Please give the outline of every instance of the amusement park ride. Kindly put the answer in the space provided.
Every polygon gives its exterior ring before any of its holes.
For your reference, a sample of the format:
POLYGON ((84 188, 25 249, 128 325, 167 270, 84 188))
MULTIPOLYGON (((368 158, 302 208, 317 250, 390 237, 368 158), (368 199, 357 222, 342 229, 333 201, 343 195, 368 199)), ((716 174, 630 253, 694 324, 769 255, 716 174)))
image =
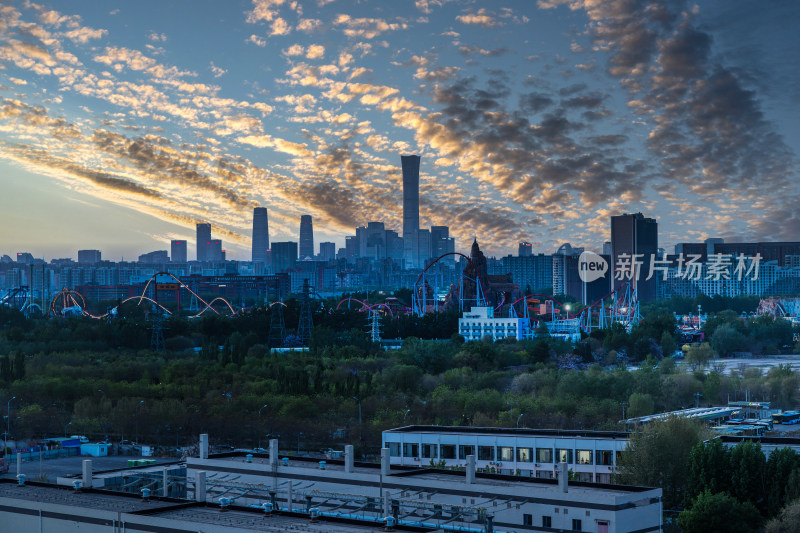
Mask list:
POLYGON ((236 310, 229 301, 221 297, 206 301, 176 276, 165 272, 160 272, 149 278, 141 295, 124 299, 104 314, 94 315, 87 311, 87 303, 82 294, 72 289, 64 288, 53 296, 46 311, 43 311, 39 305, 33 302, 33 295, 27 286, 10 289, 0 299, 0 304, 18 309, 28 316, 35 311, 54 317, 83 316, 95 319, 113 318, 119 314, 121 306, 134 301, 138 307, 146 302, 152 304, 152 309, 162 316, 171 315, 171 311, 159 302, 159 292, 173 291, 178 292, 178 302, 180 311, 180 289, 185 290, 192 296, 189 318, 197 318, 208 312, 219 314, 224 313, 228 316, 236 316, 242 309, 236 310), (164 276, 169 279, 170 283, 163 283, 164 276))
MULTIPOLYGON (((470 257, 455 251, 438 257, 421 272, 413 288, 411 306, 394 297, 387 297, 384 302, 371 303, 351 297, 343 298, 330 312, 343 309, 354 309, 368 314, 373 337, 379 337, 380 317, 392 317, 411 314, 419 316, 449 308, 463 313, 472 307, 488 307, 478 270, 470 257), (450 288, 450 294, 458 297, 452 301, 444 301, 439 298, 438 276, 428 274, 439 261, 450 256, 458 256, 466 260, 459 262, 458 286, 450 288)), ((112 319, 120 315, 122 305, 130 303, 140 306, 144 303, 150 304, 150 316, 157 324, 154 328, 154 343, 160 346, 163 342, 159 326, 163 318, 173 313, 159 301, 159 293, 173 292, 172 301, 177 301, 181 313, 181 291, 187 292, 192 299, 188 308, 189 318, 196 318, 210 312, 219 315, 237 317, 243 309, 237 309, 222 296, 206 301, 181 279, 167 272, 159 272, 148 279, 141 294, 123 300, 103 314, 94 315, 87 311, 87 304, 82 294, 66 287, 54 295, 45 311, 34 300, 34 296, 29 287, 19 287, 8 290, 0 299, 0 305, 14 307, 29 316, 35 312, 55 317, 83 316, 95 319, 112 319)), ((495 315, 529 320, 531 336, 543 322, 551 335, 574 336, 620 324, 628 331, 641 320, 636 288, 626 283, 575 313, 569 307, 549 295, 530 294, 507 303, 505 294, 494 308, 495 315)), ((278 346, 287 335, 283 317, 284 302, 268 296, 270 312, 270 345, 278 346)), ((303 288, 300 340, 307 341, 312 325, 309 298, 316 295, 306 281, 303 288)))

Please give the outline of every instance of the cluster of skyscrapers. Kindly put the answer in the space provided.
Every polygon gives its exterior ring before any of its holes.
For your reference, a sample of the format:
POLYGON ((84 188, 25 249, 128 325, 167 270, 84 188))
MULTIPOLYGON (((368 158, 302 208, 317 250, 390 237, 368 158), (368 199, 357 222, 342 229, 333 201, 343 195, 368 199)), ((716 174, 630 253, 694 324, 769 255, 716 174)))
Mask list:
MULTIPOLYGON (((28 284, 46 289, 79 288, 88 295, 96 293, 105 295, 125 293, 126 287, 143 283, 156 272, 167 271, 179 277, 202 277, 208 285, 229 288, 239 282, 260 288, 268 277, 285 292, 296 292, 306 281, 322 293, 378 287, 387 290, 413 286, 422 270, 444 256, 430 272, 439 288, 460 281, 455 259, 455 244, 447 226, 420 227, 419 201, 420 155, 401 156, 403 192, 402 233, 386 227, 384 221, 369 221, 345 238, 344 246, 338 248, 334 242, 320 242, 316 251, 312 215, 301 215, 297 241, 271 242, 267 207, 255 207, 253 213, 251 261, 228 261, 220 239, 213 239, 211 224, 203 222, 196 225, 196 261, 189 260, 187 240, 172 240, 170 252, 159 250, 140 255, 137 261, 104 262, 100 250, 79 250, 77 263, 71 259, 52 259, 48 265, 26 252, 17 254, 16 262, 7 256, 0 257, 0 290, 28 284), (33 265, 44 265, 41 269, 29 268, 33 265)), ((500 275, 526 294, 568 294, 588 305, 626 283, 636 289, 640 302, 672 296, 797 294, 800 290, 800 242, 726 243, 721 239, 709 239, 702 243, 682 243, 675 246, 675 254, 668 254, 658 246, 658 222, 639 213, 610 217, 610 240, 596 253, 609 267, 605 276, 586 282, 581 275, 581 254, 586 250, 564 243, 553 253, 534 253, 530 242, 520 242, 517 255, 485 259, 487 275, 500 275), (733 260, 740 253, 761 258, 760 275, 757 279, 736 279, 733 260), (640 275, 630 278, 620 271, 621 260, 633 257, 641 258, 640 275), (682 257, 691 255, 698 262, 696 279, 687 279, 682 257), (719 256, 728 257, 727 270, 719 276, 719 256), (659 263, 659 273, 649 276, 653 260, 659 263)))

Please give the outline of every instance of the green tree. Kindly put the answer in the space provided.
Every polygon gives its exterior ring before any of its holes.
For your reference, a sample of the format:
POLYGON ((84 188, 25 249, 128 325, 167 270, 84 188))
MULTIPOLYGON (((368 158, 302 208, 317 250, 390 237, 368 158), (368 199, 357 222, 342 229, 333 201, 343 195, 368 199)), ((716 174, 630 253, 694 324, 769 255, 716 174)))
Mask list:
POLYGON ((779 515, 768 522, 765 529, 765 533, 800 533, 800 500, 796 500, 788 505, 781 511, 779 515))
POLYGON ((761 517, 757 509, 749 502, 741 502, 726 493, 712 493, 706 490, 696 498, 691 508, 681 512, 678 519, 678 525, 683 533, 747 533, 759 531, 761 517))
POLYGON ((614 481, 622 484, 661 487, 663 491, 664 505, 665 509, 673 509, 680 505, 687 487, 688 471, 688 459, 693 447, 709 435, 708 430, 703 424, 695 420, 672 416, 665 420, 652 422, 646 425, 642 431, 632 434, 628 448, 618 462, 619 469, 614 481))
POLYGON ((677 349, 677 344, 673 334, 665 330, 662 334, 660 343, 664 357, 668 357, 672 356, 677 349))
POLYGON ((764 497, 765 483, 766 459, 759 442, 747 441, 739 442, 731 451, 731 495, 743 502, 751 502, 760 508, 764 510, 766 501, 764 497))
POLYGON ((730 486, 731 474, 730 451, 717 437, 709 441, 696 444, 691 451, 689 458, 688 478, 686 499, 688 504, 699 495, 706 491, 713 493, 723 492, 730 486))
POLYGON ((723 324, 715 330, 710 340, 711 345, 716 352, 721 356, 725 357, 734 352, 740 351, 744 351, 747 346, 747 340, 745 336, 732 326, 728 324, 723 324))
POLYGON ((653 413, 655 409, 654 405, 654 401, 651 395, 635 392, 629 396, 629 405, 628 416, 632 418, 649 415, 653 413))
POLYGON ((789 486, 789 479, 793 471, 800 469, 800 456, 792 449, 787 447, 774 450, 769 457, 766 464, 766 484, 767 508, 770 516, 775 516, 788 503, 787 494, 787 490, 789 486))
POLYGON ((694 369, 707 366, 709 361, 717 356, 716 353, 708 342, 697 345, 690 345, 690 346, 686 354, 686 359, 694 369))

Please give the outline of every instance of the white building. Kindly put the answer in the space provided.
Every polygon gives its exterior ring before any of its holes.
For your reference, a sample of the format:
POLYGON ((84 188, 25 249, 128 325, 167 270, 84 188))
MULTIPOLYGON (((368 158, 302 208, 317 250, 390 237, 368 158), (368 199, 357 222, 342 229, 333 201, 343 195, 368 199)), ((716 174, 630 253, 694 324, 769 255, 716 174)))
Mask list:
POLYGON ((464 467, 468 455, 476 455, 476 466, 479 471, 549 479, 554 478, 558 462, 565 461, 581 482, 610 483, 619 453, 625 450, 629 442, 629 432, 596 431, 430 426, 409 426, 385 431, 382 435, 382 446, 389 449, 392 464, 424 467, 433 464, 445 467, 464 467))
POLYGON ((468 341, 476 341, 487 335, 491 336, 494 341, 509 337, 513 337, 517 339, 524 339, 530 336, 529 320, 525 318, 496 318, 492 307, 472 307, 469 312, 465 312, 459 320, 459 333, 468 341))
POLYGON ((437 531, 459 531, 507 533, 529 531, 648 532, 661 530, 661 489, 595 484, 567 480, 566 466, 561 481, 476 472, 474 455, 467 458, 464 470, 438 469, 391 465, 388 449, 381 450, 381 463, 354 463, 352 446, 345 447, 344 461, 279 456, 277 439, 270 441, 270 454, 250 454, 236 452, 209 456, 207 435, 201 435, 200 458, 187 458, 187 487, 198 501, 216 501, 222 497, 233 498, 236 505, 251 505, 273 500, 279 508, 289 510, 316 508, 323 512, 342 512, 354 517, 395 516, 400 526, 414 524, 437 531))

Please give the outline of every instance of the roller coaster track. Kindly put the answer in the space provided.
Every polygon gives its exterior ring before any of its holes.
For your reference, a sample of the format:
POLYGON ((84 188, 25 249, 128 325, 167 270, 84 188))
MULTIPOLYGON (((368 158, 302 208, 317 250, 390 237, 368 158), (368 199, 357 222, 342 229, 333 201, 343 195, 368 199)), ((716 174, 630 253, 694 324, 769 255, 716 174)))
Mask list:
MULTIPOLYGON (((414 285, 412 295, 412 312, 417 315, 424 315, 427 311, 427 299, 424 293, 425 289, 425 284, 423 280, 422 292, 422 304, 420 307, 419 298, 419 285, 428 270, 435 265, 442 259, 449 256, 458 256, 465 259, 472 267, 475 273, 476 291, 476 303, 480 305, 480 301, 485 304, 485 299, 478 274, 478 269, 470 257, 459 252, 448 252, 438 257, 422 270, 414 285)), ((463 309, 463 291, 464 279, 473 279, 466 276, 466 271, 467 267, 464 267, 461 272, 460 290, 459 299, 459 308, 463 309)))
POLYGON ((95 319, 103 319, 116 313, 121 305, 135 300, 138 307, 145 301, 152 303, 168 315, 172 315, 172 312, 162 305, 155 299, 148 297, 147 292, 151 283, 155 282, 154 287, 157 293, 158 276, 168 276, 177 282, 180 288, 185 289, 202 303, 203 307, 200 311, 188 318, 198 318, 209 310, 217 314, 221 313, 213 307, 215 303, 222 302, 230 312, 229 317, 237 316, 239 312, 231 304, 228 300, 222 297, 217 297, 208 302, 203 299, 181 280, 169 272, 158 272, 149 278, 143 290, 141 295, 126 298, 110 311, 100 315, 93 315, 86 310, 86 302, 84 298, 79 292, 65 288, 53 297, 50 307, 50 315, 55 316, 64 316, 64 309, 76 307, 81 310, 80 314, 95 319))
POLYGON ((389 312, 390 317, 394 318, 394 314, 391 308, 388 304, 384 303, 380 303, 370 304, 357 299, 355 298, 349 297, 339 301, 335 309, 333 310, 339 310, 342 305, 347 302, 349 309, 349 304, 351 301, 359 303, 362 307, 357 310, 363 312, 367 312, 373 309, 382 307, 389 312))

